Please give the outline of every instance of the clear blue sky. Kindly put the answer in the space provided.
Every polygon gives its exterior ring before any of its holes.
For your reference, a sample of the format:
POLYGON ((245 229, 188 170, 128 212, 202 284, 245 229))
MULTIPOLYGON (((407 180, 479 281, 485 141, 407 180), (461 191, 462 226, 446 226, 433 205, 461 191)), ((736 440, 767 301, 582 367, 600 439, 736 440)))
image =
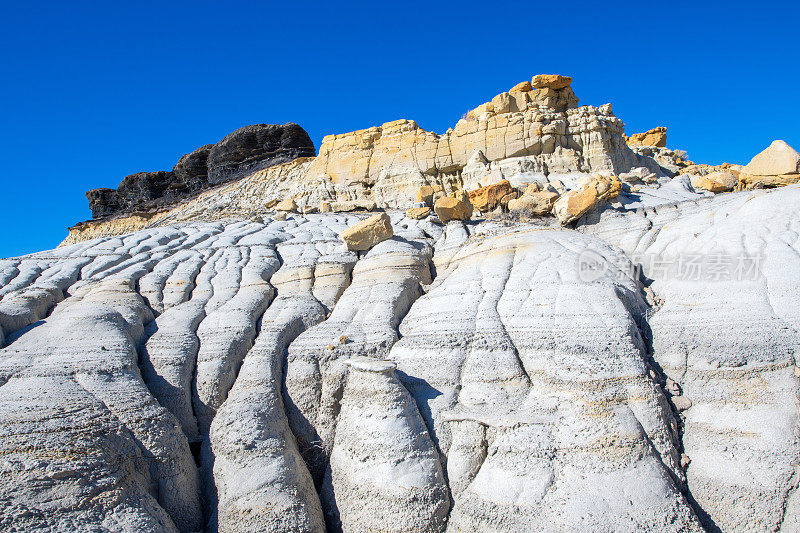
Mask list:
POLYGON ((443 133, 466 111, 539 72, 573 75, 573 88, 584 104, 611 103, 630 133, 667 125, 669 147, 686 149, 694 162, 744 162, 779 137, 800 150, 800 41, 796 35, 800 12, 795 2, 632 2, 399 2, 172 2, 12 2, 1 0, 0 47, 3 51, 0 118, 0 258, 55 247, 66 235, 68 226, 91 217, 84 191, 98 187, 115 187, 123 177, 136 171, 170 169, 179 156, 247 124, 297 122, 309 132, 317 147, 325 134, 346 132, 400 118, 414 118, 422 127, 443 133))

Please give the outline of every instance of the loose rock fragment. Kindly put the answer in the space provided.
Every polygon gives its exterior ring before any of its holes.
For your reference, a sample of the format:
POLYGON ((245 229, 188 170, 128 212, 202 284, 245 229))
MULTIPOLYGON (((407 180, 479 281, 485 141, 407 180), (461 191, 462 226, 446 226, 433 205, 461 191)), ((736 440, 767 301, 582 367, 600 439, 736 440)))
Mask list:
POLYGON ((340 234, 340 238, 344 241, 350 251, 362 251, 367 250, 379 243, 392 237, 394 233, 391 224, 390 216, 386 213, 380 213, 358 223, 340 234))
POLYGON ((473 206, 469 200, 469 196, 464 190, 456 192, 454 196, 443 197, 436 201, 434 210, 441 221, 446 222, 453 220, 467 220, 472 216, 473 210, 473 206))

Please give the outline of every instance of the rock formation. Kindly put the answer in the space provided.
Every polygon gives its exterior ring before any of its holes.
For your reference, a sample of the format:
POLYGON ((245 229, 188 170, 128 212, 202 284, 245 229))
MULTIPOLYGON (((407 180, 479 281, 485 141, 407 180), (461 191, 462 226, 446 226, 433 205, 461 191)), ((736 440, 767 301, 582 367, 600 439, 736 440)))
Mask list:
POLYGON ((386 213, 383 213, 373 216, 354 225, 340 234, 340 237, 350 251, 364 251, 368 250, 377 244, 392 237, 393 233, 390 217, 386 213))
POLYGON ((800 181, 800 154, 782 140, 776 140, 766 149, 757 155, 745 166, 741 170, 740 180, 747 186, 753 186, 757 184, 768 187, 783 186, 800 181))
POLYGON ((296 124, 249 126, 236 131, 215 145, 203 147, 182 157, 171 173, 148 173, 131 180, 139 184, 123 197, 106 188, 87 192, 95 218, 159 209, 193 196, 203 189, 245 176, 263 178, 266 186, 259 194, 268 196, 267 206, 292 197, 301 211, 320 208, 320 203, 367 199, 382 208, 411 208, 415 192, 424 185, 440 189, 444 194, 490 185, 506 178, 514 187, 535 181, 543 184, 557 180, 577 181, 584 173, 621 173, 642 165, 659 174, 670 173, 652 158, 634 153, 625 142, 623 122, 614 115, 610 104, 579 107, 568 76, 538 75, 466 113, 453 128, 441 135, 421 129, 414 120, 398 120, 370 128, 324 138, 317 157, 305 132, 296 124))
POLYGON ((349 531, 361 530, 438 532, 444 529, 450 504, 448 491, 438 454, 414 400, 394 374, 395 363, 363 357, 357 357, 346 361, 349 369, 341 401, 341 409, 336 429, 336 435, 323 488, 328 500, 337 502, 331 520, 331 529, 349 531))
POLYGON ((274 165, 290 161, 299 157, 313 157, 315 153, 314 145, 304 130, 296 124, 289 123, 284 125, 260 124, 243 127, 233 132, 211 147, 207 158, 208 178, 209 184, 216 185, 274 165))
POLYGON ((683 152, 657 146, 628 147, 610 106, 578 108, 569 77, 541 74, 480 106, 442 136, 404 120, 326 140, 318 157, 303 156, 275 165, 272 157, 303 155, 302 135, 252 126, 183 157, 171 172, 140 173, 125 179, 118 190, 89 191, 104 220, 78 224, 61 247, 0 262, 0 529, 30 531, 280 532, 367 531, 792 531, 800 529, 800 382, 795 350, 800 343, 800 184, 784 186, 798 175, 800 156, 780 140, 746 166, 693 164, 683 152))
POLYGON ((666 147, 667 135, 666 136, 667 127, 657 127, 642 133, 635 133, 626 138, 626 142, 631 146, 641 146, 662 147, 666 147))
POLYGON ((247 174, 301 157, 315 156, 315 150, 312 142, 305 131, 297 124, 289 123, 284 125, 259 124, 243 127, 230 134, 214 145, 206 145, 180 158, 172 171, 141 172, 125 177, 117 189, 93 189, 86 193, 94 218, 102 218, 122 213, 161 208, 175 203, 210 187, 242 177, 247 174))
POLYGON ((692 176, 691 181, 693 187, 707 190, 716 193, 729 191, 733 190, 737 183, 737 175, 732 172, 719 171, 706 175, 702 175, 692 176))

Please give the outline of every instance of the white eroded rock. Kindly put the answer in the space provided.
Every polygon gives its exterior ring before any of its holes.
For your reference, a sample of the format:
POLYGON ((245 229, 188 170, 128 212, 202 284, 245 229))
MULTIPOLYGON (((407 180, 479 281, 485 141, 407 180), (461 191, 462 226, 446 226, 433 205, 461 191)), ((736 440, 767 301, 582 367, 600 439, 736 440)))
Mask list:
POLYGON ((445 482, 439 457, 413 399, 393 374, 395 365, 391 362, 365 357, 357 357, 345 361, 349 368, 342 398, 335 439, 323 488, 327 500, 336 502, 336 511, 329 518, 334 530, 340 527, 344 532, 361 530, 439 532, 444 530, 449 504, 449 492, 445 482))
POLYGON ((793 372, 794 348, 800 341, 800 282, 800 248, 796 238, 797 210, 800 205, 800 187, 792 186, 770 192, 742 192, 623 215, 610 211, 604 212, 598 223, 582 228, 622 247, 643 269, 645 275, 654 279, 650 287, 662 303, 649 320, 654 357, 668 375, 681 383, 682 394, 691 399, 691 408, 684 412, 683 446, 691 462, 687 470, 688 488, 707 518, 707 526, 727 531, 775 530, 794 511, 794 478, 800 447, 798 439, 798 381, 793 372))

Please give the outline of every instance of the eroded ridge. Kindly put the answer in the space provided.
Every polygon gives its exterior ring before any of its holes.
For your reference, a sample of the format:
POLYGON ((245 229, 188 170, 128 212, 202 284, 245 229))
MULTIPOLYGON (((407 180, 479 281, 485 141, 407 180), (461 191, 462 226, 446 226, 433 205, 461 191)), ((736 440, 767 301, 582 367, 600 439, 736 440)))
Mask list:
POLYGON ((530 230, 471 239, 447 260, 448 264, 428 293, 417 301, 400 326, 401 340, 393 346, 388 358, 397 363, 398 374, 415 399, 443 457, 454 502, 447 530, 507 531, 611 528, 692 530, 700 528, 692 510, 681 493, 683 475, 678 464, 677 437, 665 397, 649 376, 635 317, 645 309, 635 281, 614 270, 588 284, 577 277, 578 254, 586 249, 624 263, 624 255, 600 241, 571 232, 530 230), (579 511, 565 513, 564 506, 579 511))
POLYGON ((639 262, 660 305, 648 322, 652 332, 652 355, 673 382, 673 404, 682 412, 683 446, 690 463, 687 471, 688 485, 706 527, 725 531, 789 529, 798 525, 797 468, 800 445, 798 441, 798 385, 795 354, 800 341, 800 248, 797 213, 800 206, 800 188, 793 186, 778 190, 736 193, 725 197, 624 214, 604 212, 596 224, 582 228, 622 247, 633 260, 639 262))
POLYGON ((746 192, 636 211, 608 211, 585 217, 578 231, 520 223, 411 220, 392 212, 393 237, 364 252, 349 252, 337 235, 364 215, 332 214, 182 223, 84 242, 0 263, 0 529, 196 531, 457 531, 656 530, 661 531, 789 529, 797 525, 798 389, 794 356, 800 322, 799 187, 770 192, 746 192), (652 264, 679 263, 682 255, 758 258, 756 276, 714 279, 659 275, 652 264), (587 256, 606 267, 587 276, 580 266, 587 256))

